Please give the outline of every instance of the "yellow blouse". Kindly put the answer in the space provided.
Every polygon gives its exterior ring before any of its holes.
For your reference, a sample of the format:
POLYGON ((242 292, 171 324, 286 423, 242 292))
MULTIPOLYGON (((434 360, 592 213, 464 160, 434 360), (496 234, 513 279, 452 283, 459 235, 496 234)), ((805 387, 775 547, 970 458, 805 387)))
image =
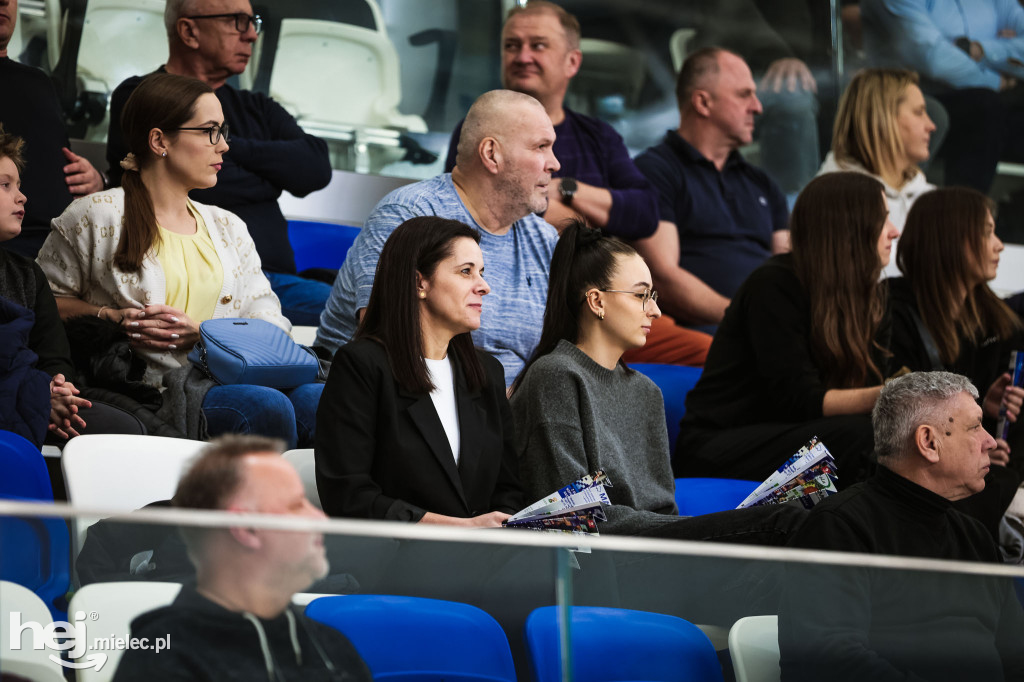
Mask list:
POLYGON ((189 200, 188 209, 196 221, 197 229, 194 235, 184 235, 169 231, 161 227, 159 231, 160 239, 156 245, 156 255, 165 275, 166 285, 166 304, 182 311, 196 323, 212 318, 223 284, 223 269, 204 219, 189 200))

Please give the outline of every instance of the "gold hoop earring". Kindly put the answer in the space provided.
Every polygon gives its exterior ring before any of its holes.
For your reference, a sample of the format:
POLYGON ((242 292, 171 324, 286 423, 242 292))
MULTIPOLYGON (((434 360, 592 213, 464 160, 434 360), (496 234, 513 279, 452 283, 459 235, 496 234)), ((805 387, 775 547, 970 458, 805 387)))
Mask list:
POLYGON ((427 295, 425 291, 419 291, 419 295, 418 293, 420 299, 425 299, 427 295))
POLYGON ((603 310, 602 309, 599 313, 599 319, 603 321, 605 318, 605 314, 603 310))

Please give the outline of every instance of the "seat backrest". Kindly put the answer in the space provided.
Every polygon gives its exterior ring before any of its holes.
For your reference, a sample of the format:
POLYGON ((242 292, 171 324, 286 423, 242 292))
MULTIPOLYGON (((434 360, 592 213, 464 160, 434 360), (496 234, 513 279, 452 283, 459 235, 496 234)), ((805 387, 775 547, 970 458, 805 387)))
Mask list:
POLYGON ((13 497, 47 501, 54 501, 53 493, 44 458, 40 450, 28 440, 17 434, 7 431, 0 431, 0 470, 3 474, 0 478, 0 498, 13 497))
POLYGON ((644 374, 654 381, 663 394, 667 427, 669 439, 670 453, 674 451, 679 432, 679 423, 686 411, 685 402, 687 394, 696 384, 702 373, 702 368, 652 363, 637 363, 629 365, 631 368, 644 374))
POLYGON ((0 579, 17 583, 35 593, 47 607, 54 618, 62 619, 66 617, 63 598, 70 585, 70 557, 68 528, 65 519, 54 517, 10 516, 0 516, 0 579))
POLYGON ((730 629, 729 638, 729 649, 737 682, 779 682, 781 675, 779 662, 780 652, 778 641, 778 618, 775 614, 740 618, 730 629))
POLYGON ((456 681, 484 680, 513 682, 516 678, 509 645, 503 630, 491 616, 476 607, 460 603, 413 597, 378 595, 327 596, 311 602, 305 611, 309 617, 339 630, 351 641, 366 662, 376 680, 442 679, 456 681), (430 678, 415 675, 430 672, 430 678))
POLYGON ((306 495, 310 502, 320 510, 322 507, 316 483, 314 449, 297 449, 286 451, 282 456, 290 462, 297 471, 303 484, 306 495))
POLYGON ((401 98, 399 65, 396 50, 383 32, 342 23, 309 19, 286 19, 281 22, 280 36, 269 87, 270 95, 288 106, 299 118, 338 124, 380 127, 389 125, 390 114, 396 113, 401 98))
MULTIPOLYGON (((143 613, 168 605, 176 598, 181 588, 180 583, 140 582, 127 582, 94 583, 81 588, 72 596, 69 613, 82 612, 90 615, 88 622, 89 632, 104 637, 129 639, 132 620, 143 613), (92 619, 91 613, 96 613, 96 620, 92 619)), ((114 648, 100 652, 108 656, 106 663, 98 671, 93 668, 83 668, 78 671, 77 682, 105 682, 112 680, 123 652, 114 648)))
POLYGON ((168 52, 167 34, 163 18, 165 0, 88 0, 77 62, 78 74, 85 82, 85 90, 109 93, 128 77, 148 73, 167 60, 168 52))
POLYGON ((680 516, 696 516, 734 509, 751 493, 758 487, 759 482, 734 479, 706 478, 676 478, 675 483, 675 497, 680 516))
POLYGON ((49 658, 51 654, 59 658, 60 654, 58 650, 37 649, 33 647, 33 634, 31 628, 26 628, 21 631, 16 648, 12 646, 11 613, 19 613, 17 622, 21 625, 31 622, 40 624, 44 628, 54 621, 43 601, 30 590, 16 583, 0 580, 0 668, 3 672, 39 682, 63 682, 63 668, 49 658))
MULTIPOLYGON (((575 679, 591 682, 611 682, 621 680, 660 680, 664 682, 721 682, 723 677, 714 647, 703 632, 694 625, 680 618, 656 613, 611 608, 578 606, 570 608, 572 665, 575 679)), ((533 610, 524 628, 535 682, 558 682, 561 678, 561 659, 559 650, 558 607, 550 606, 533 610)))
MULTIPOLYGON (((174 493, 183 468, 206 443, 199 441, 161 437, 116 434, 104 435, 82 435, 70 440, 62 452, 62 464, 69 500, 73 505, 132 511, 152 502, 170 499, 174 493)), ((77 518, 73 530, 76 556, 84 540, 86 528, 99 519, 77 518)))
POLYGON ((295 255, 296 269, 300 272, 309 268, 320 268, 337 269, 341 267, 349 250, 360 232, 360 228, 351 226, 309 221, 289 220, 288 225, 289 240, 295 255))

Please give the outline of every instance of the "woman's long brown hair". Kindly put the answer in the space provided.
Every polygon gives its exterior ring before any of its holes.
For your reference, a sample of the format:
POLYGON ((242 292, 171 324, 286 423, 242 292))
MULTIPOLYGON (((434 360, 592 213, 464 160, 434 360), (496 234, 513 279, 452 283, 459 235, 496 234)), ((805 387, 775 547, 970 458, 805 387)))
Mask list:
POLYGON ((981 269, 986 257, 986 220, 993 207, 992 201, 976 190, 960 187, 951 187, 928 192, 917 199, 908 214, 897 257, 897 264, 911 285, 923 323, 933 337, 942 362, 949 367, 960 355, 962 339, 982 340, 984 336, 997 335, 1002 341, 1010 338, 1021 326, 1019 319, 990 289, 981 269))
POLYGON ((878 348, 875 337, 885 312, 885 286, 879 282, 882 268, 877 246, 887 213, 881 182, 861 173, 839 172, 820 176, 807 185, 797 199, 790 221, 793 259, 796 273, 809 297, 811 325, 810 342, 812 357, 821 371, 827 388, 857 388, 882 380, 883 374, 872 357, 872 348, 878 348))

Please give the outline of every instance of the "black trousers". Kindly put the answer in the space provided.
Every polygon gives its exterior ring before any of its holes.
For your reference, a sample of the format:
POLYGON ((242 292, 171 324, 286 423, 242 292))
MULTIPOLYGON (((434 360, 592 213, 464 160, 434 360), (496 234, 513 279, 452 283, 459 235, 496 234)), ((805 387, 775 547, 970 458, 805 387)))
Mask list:
POLYGON ((673 469, 676 477, 706 477, 731 478, 763 481, 815 435, 824 443, 836 460, 840 482, 843 487, 864 479, 871 470, 873 439, 870 414, 829 417, 802 423, 762 423, 730 429, 713 430, 693 427, 684 420, 673 457, 673 469))

